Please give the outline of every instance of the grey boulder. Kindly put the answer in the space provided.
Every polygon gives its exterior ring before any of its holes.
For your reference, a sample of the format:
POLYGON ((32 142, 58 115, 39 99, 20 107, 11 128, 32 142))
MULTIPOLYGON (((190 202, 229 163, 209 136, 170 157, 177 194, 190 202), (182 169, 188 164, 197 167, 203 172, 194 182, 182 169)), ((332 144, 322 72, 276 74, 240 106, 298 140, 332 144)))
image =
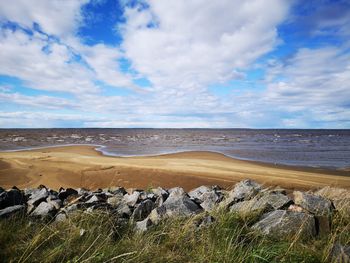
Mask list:
POLYGON ((164 201, 163 206, 166 210, 166 214, 169 216, 189 216, 195 214, 196 214, 202 211, 202 208, 192 201, 183 190, 184 189, 180 188, 173 191, 171 191, 169 196, 165 202, 164 201))
POLYGON ((307 211, 315 215, 318 234, 323 235, 329 234, 331 230, 331 215, 333 210, 333 206, 330 200, 323 197, 299 191, 294 191, 294 201, 296 205, 298 205, 307 211))
POLYGON ((322 216, 330 215, 332 211, 332 205, 331 201, 327 199, 320 196, 315 195, 306 193, 304 192, 296 191, 293 193, 294 197, 294 203, 302 207, 311 213, 315 215, 322 216))
POLYGON ((4 191, 0 193, 0 209, 3 209, 10 206, 19 205, 23 204, 25 200, 24 196, 22 192, 16 188, 13 188, 8 191, 4 191))
POLYGON ((196 214, 204 210, 200 206, 190 199, 183 189, 178 187, 168 191, 171 193, 163 204, 155 209, 153 209, 149 217, 154 224, 156 224, 164 218, 182 216, 190 216, 196 214))
POLYGON ((6 218, 12 215, 17 213, 22 212, 25 210, 25 206, 23 205, 17 205, 8 207, 5 208, 0 210, 0 218, 6 218))
POLYGON ((121 217, 124 218, 129 218, 131 216, 132 212, 132 211, 128 205, 123 201, 121 202, 115 207, 114 208, 115 213, 121 217))
POLYGON ((201 186, 197 188, 192 190, 187 194, 198 203, 200 203, 200 206, 206 211, 211 211, 216 205, 218 203, 222 200, 222 195, 221 193, 216 191, 216 190, 206 186, 201 186))
POLYGON ((35 209, 31 214, 31 216, 35 217, 48 218, 52 217, 55 215, 57 210, 56 210, 55 206, 49 203, 45 202, 41 202, 35 209))
POLYGON ((70 188, 66 188, 68 189, 61 189, 61 190, 58 195, 58 198, 62 200, 63 201, 69 197, 70 196, 74 195, 78 195, 78 191, 74 190, 76 189, 70 188))
POLYGON ((41 202, 45 201, 49 194, 48 190, 46 188, 42 188, 40 189, 36 189, 36 191, 32 192, 28 201, 28 203, 27 201, 28 206, 32 206, 34 207, 38 206, 41 202))
POLYGON ((205 211, 209 211, 213 210, 216 206, 222 199, 222 195, 219 193, 213 190, 210 191, 205 193, 204 192, 201 196, 201 201, 200 205, 205 211))
POLYGON ((125 194, 123 199, 126 204, 132 207, 134 207, 138 201, 140 196, 140 192, 136 191, 135 191, 131 194, 125 194))
POLYGON ((68 216, 64 213, 63 212, 58 214, 57 214, 55 218, 55 222, 63 222, 68 219, 68 216))
POLYGON ((108 198, 107 201, 108 204, 115 208, 115 207, 119 207, 118 206, 123 199, 123 195, 119 194, 121 195, 116 195, 108 198))
POLYGON ((293 202, 293 200, 287 196, 279 192, 271 191, 269 192, 263 193, 265 194, 255 196, 252 200, 256 200, 256 206, 261 206, 259 207, 265 206, 269 206, 274 210, 283 209, 289 207, 293 202))
POLYGON ((277 239, 284 239, 296 237, 303 238, 309 238, 316 235, 316 231, 315 220, 313 216, 309 214, 305 213, 296 212, 283 210, 276 210, 264 215, 261 220, 254 224, 252 228, 259 231, 263 234, 270 237, 277 239))
POLYGON ((89 199, 84 203, 88 204, 92 204, 99 203, 107 201, 105 200, 107 199, 105 194, 101 194, 97 193, 98 194, 92 194, 91 196, 87 197, 89 199))
POLYGON ((154 202, 148 199, 143 201, 137 206, 132 215, 131 218, 136 221, 141 221, 145 219, 151 212, 155 206, 154 202))
POLYGON ((58 211, 63 205, 63 204, 62 200, 56 198, 51 196, 50 196, 46 199, 47 203, 52 204, 58 211))
POLYGON ((189 192, 188 193, 189 197, 193 199, 197 199, 201 200, 201 196, 205 193, 212 191, 212 189, 210 187, 206 186, 201 186, 199 187, 198 187, 194 189, 189 192))
POLYGON ((233 204, 241 201, 245 201, 250 199, 257 195, 261 190, 262 189, 261 185, 254 181, 249 179, 240 182, 236 184, 233 190, 229 192, 228 197, 219 205, 222 207, 227 209, 228 208, 233 204))
POLYGON ((260 213, 267 212, 273 210, 273 208, 269 203, 265 202, 259 202, 259 200, 253 199, 251 200, 249 200, 240 202, 233 204, 230 208, 230 212, 236 213, 241 215, 242 216, 246 216, 252 213, 260 213))
POLYGON ((153 224, 151 220, 148 218, 147 218, 142 221, 136 222, 135 227, 136 232, 141 232, 139 233, 147 231, 153 224))

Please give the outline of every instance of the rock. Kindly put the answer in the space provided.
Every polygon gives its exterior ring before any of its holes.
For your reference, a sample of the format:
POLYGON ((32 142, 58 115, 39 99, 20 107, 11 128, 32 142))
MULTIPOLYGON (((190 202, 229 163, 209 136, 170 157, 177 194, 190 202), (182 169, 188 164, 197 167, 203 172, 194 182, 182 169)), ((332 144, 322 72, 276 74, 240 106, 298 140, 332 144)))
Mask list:
POLYGON ((253 213, 266 212, 286 208, 294 202, 290 198, 279 192, 271 191, 265 191, 267 192, 262 192, 254 197, 253 199, 233 204, 230 208, 230 211, 238 213, 242 215, 248 215, 249 213, 253 213))
POLYGON ((210 187, 206 186, 201 186, 199 187, 198 187, 194 189, 189 192, 188 193, 189 197, 195 200, 198 199, 198 200, 202 200, 201 197, 203 194, 209 192, 213 190, 210 187))
POLYGON ((62 222, 68 219, 68 216, 64 213, 61 213, 57 214, 55 218, 55 222, 62 222))
POLYGON ((107 203, 111 205, 111 206, 115 208, 115 207, 119 207, 118 206, 123 199, 123 197, 120 193, 120 195, 116 195, 108 198, 107 201, 107 203))
POLYGON ((23 205, 16 205, 14 206, 10 206, 0 210, 0 218, 6 218, 12 215, 17 213, 22 212, 25 210, 25 206, 23 205))
POLYGON ((165 217, 166 213, 166 209, 163 205, 152 210, 149 216, 148 217, 152 222, 152 223, 156 225, 165 217))
POLYGON ((293 202, 294 201, 287 196, 279 192, 272 191, 270 192, 265 193, 261 196, 257 196, 253 199, 256 199, 259 207, 260 206, 266 204, 270 205, 274 210, 283 209, 289 207, 293 202))
POLYGON ((124 218, 129 218, 131 216, 132 212, 129 206, 123 201, 122 202, 121 201, 115 209, 115 212, 120 216, 124 218))
POLYGON ((318 235, 324 236, 330 234, 331 230, 331 220, 330 216, 315 216, 316 224, 316 230, 318 235))
POLYGON ((83 188, 80 188, 76 189, 78 195, 82 196, 86 196, 92 194, 90 193, 92 192, 87 189, 83 188))
POLYGON ((168 215, 174 214, 175 215, 182 215, 186 216, 195 214, 203 210, 194 202, 189 198, 182 188, 174 188, 170 190, 169 191, 170 195, 167 199, 163 204, 163 205, 166 209, 168 215))
POLYGON ((16 189, 11 189, 8 191, 4 191, 0 193, 0 209, 3 209, 7 207, 12 206, 24 204, 25 200, 25 198, 23 194, 20 190, 16 189))
POLYGON ((178 196, 186 195, 186 193, 183 188, 179 187, 175 187, 173 188, 172 188, 168 190, 169 196, 172 194, 174 197, 175 195, 178 196))
POLYGON ((308 213, 308 211, 301 207, 297 205, 293 204, 289 206, 288 209, 289 211, 300 212, 308 213))
POLYGON ((55 216, 56 210, 55 206, 49 203, 45 202, 41 202, 35 209, 31 214, 31 216, 35 217, 48 218, 55 216))
POLYGON ((200 206, 206 211, 210 211, 214 209, 218 203, 222 200, 223 196, 217 192, 213 190, 202 194, 200 199, 201 201, 200 206))
POLYGON ((50 196, 46 199, 47 203, 51 204, 56 208, 54 209, 58 210, 62 207, 63 203, 61 199, 57 199, 53 198, 50 196))
POLYGON ((138 201, 140 194, 140 192, 136 191, 135 191, 131 194, 125 194, 123 198, 124 202, 128 205, 132 207, 134 207, 138 201))
POLYGON ((135 230, 138 232, 144 232, 146 231, 153 225, 151 220, 148 218, 147 218, 142 221, 136 222, 135 226, 135 230))
POLYGON ((151 200, 154 201, 158 198, 157 197, 154 193, 148 193, 146 198, 151 200))
POLYGON ((202 211, 202 208, 192 201, 183 190, 182 188, 178 188, 171 191, 169 190, 170 194, 166 201, 163 204, 163 205, 153 210, 150 216, 153 223, 158 222, 164 217, 181 216, 190 216, 198 213, 202 211))
POLYGON ((301 238, 308 238, 316 235, 316 229, 314 217, 311 214, 283 210, 276 210, 262 216, 261 220, 254 224, 252 228, 259 231, 263 234, 276 239, 284 239, 293 238, 297 236, 301 238))
POLYGON ((168 196, 169 196, 169 192, 166 190, 160 187, 156 188, 155 188, 150 191, 155 194, 155 195, 159 197, 162 196, 164 201, 165 201, 168 196))
POLYGON ((240 214, 242 216, 246 216, 252 213, 262 213, 270 211, 274 210, 273 209, 273 208, 269 203, 265 202, 259 202, 259 200, 255 199, 251 199, 253 200, 249 200, 240 202, 233 204, 230 208, 230 212, 232 212, 240 214))
POLYGON ((113 194, 114 195, 123 195, 123 196, 127 193, 125 189, 126 188, 120 187, 110 187, 109 190, 109 192, 113 194))
POLYGON ((294 197, 294 203, 302 207, 311 213, 315 215, 323 216, 328 215, 330 215, 332 211, 332 205, 331 201, 325 198, 311 194, 306 193, 304 192, 296 191, 293 193, 294 197))
POLYGON ((286 189, 279 187, 281 186, 277 186, 275 187, 271 190, 270 191, 270 192, 275 193, 284 194, 282 195, 287 195, 287 191, 286 189))
POLYGON ((93 194, 103 193, 103 190, 100 188, 96 189, 98 190, 93 191, 93 194))
POLYGON ((350 246, 342 246, 341 244, 337 243, 333 245, 333 247, 330 254, 332 261, 332 262, 343 263, 349 263, 350 261, 350 246))
POLYGON ((144 191, 140 190, 142 191, 138 191, 140 192, 139 199, 140 200, 146 200, 148 198, 148 194, 144 191))
POLYGON ((218 203, 222 200, 222 194, 211 188, 206 186, 201 186, 197 188, 192 190, 187 194, 198 203, 200 203, 200 206, 206 211, 211 211, 215 206, 218 203))
POLYGON ((148 199, 143 201, 136 207, 136 208, 131 216, 132 220, 139 221, 141 221, 145 219, 151 212, 155 206, 154 202, 148 199))
POLYGON ((29 207, 30 206, 31 206, 35 208, 37 206, 42 202, 46 200, 46 199, 49 195, 49 193, 47 189, 45 188, 40 188, 42 189, 37 189, 37 191, 33 192, 30 196, 30 198, 27 203, 29 207))
POLYGON ((50 189, 48 189, 49 195, 56 198, 57 200, 58 198, 58 192, 54 190, 50 189))
POLYGON ((231 193, 230 194, 231 198, 233 198, 237 200, 246 200, 250 199, 256 195, 262 189, 261 185, 254 181, 248 179, 243 181, 242 181, 235 185, 235 187, 231 193))
POLYGON ((162 206, 165 200, 163 196, 158 196, 156 200, 155 201, 155 206, 158 207, 162 206))
POLYGON ((84 203, 91 204, 96 203, 105 202, 107 198, 106 199, 106 195, 102 193, 103 194, 92 194, 92 196, 84 203))
POLYGON ((75 204, 70 205, 66 207, 65 207, 63 211, 68 215, 69 215, 79 212, 77 211, 83 208, 83 204, 79 203, 75 203, 75 204))
POLYGON ((77 190, 71 188, 67 188, 67 189, 64 190, 64 189, 61 190, 58 195, 59 199, 61 199, 63 201, 69 197, 69 196, 74 195, 78 195, 78 191, 75 191, 77 190))
POLYGON ((344 215, 346 216, 350 214, 350 190, 341 188, 336 188, 327 186, 315 192, 315 195, 318 195, 328 199, 332 201, 335 208, 339 213, 344 215))
POLYGON ((234 203, 251 199, 260 192, 262 188, 261 185, 256 182, 249 179, 247 179, 236 184, 233 190, 229 192, 229 194, 227 198, 222 202, 220 206, 227 209, 228 208, 234 203))
POLYGON ((331 225, 331 216, 333 208, 331 201, 323 197, 298 191, 293 192, 294 198, 294 202, 309 212, 315 215, 316 221, 316 225, 317 233, 321 235, 325 235, 330 233, 331 225))

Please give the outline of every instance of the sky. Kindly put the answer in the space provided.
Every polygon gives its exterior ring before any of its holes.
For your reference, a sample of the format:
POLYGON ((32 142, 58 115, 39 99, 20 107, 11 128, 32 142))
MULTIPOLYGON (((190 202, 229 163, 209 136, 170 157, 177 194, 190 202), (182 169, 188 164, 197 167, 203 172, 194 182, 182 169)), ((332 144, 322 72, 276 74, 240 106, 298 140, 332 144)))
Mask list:
POLYGON ((146 0, 142 1, 112 0, 0 0, 0 128, 102 127, 188 128, 350 128, 350 1, 304 0, 146 0))

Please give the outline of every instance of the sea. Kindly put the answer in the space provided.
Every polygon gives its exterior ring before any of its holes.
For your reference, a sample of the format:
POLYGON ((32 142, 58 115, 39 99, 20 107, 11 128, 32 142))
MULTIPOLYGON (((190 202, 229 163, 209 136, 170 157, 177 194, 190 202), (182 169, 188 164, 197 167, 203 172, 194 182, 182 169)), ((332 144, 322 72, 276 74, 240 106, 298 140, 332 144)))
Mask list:
POLYGON ((72 128, 66 129, 0 129, 0 151, 9 151, 67 145, 95 145, 97 149, 106 155, 119 156, 146 156, 189 151, 209 151, 221 153, 234 158, 245 160, 257 161, 265 163, 342 170, 350 170, 350 130, 329 130, 273 129, 144 129, 84 128, 78 129, 72 128))

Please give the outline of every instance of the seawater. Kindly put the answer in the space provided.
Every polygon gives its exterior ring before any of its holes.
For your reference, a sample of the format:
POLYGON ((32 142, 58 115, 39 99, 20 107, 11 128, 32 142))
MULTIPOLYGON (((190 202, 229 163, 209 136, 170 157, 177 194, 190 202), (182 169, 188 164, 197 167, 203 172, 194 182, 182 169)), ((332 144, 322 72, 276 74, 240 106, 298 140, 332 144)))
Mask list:
POLYGON ((127 156, 154 155, 186 151, 212 151, 222 153, 228 156, 240 159, 258 161, 268 163, 315 167, 334 169, 350 169, 350 130, 308 130, 276 129, 263 130, 255 129, 0 129, 0 151, 26 149, 40 147, 73 144, 87 144, 104 146, 100 149, 107 155, 127 156))

